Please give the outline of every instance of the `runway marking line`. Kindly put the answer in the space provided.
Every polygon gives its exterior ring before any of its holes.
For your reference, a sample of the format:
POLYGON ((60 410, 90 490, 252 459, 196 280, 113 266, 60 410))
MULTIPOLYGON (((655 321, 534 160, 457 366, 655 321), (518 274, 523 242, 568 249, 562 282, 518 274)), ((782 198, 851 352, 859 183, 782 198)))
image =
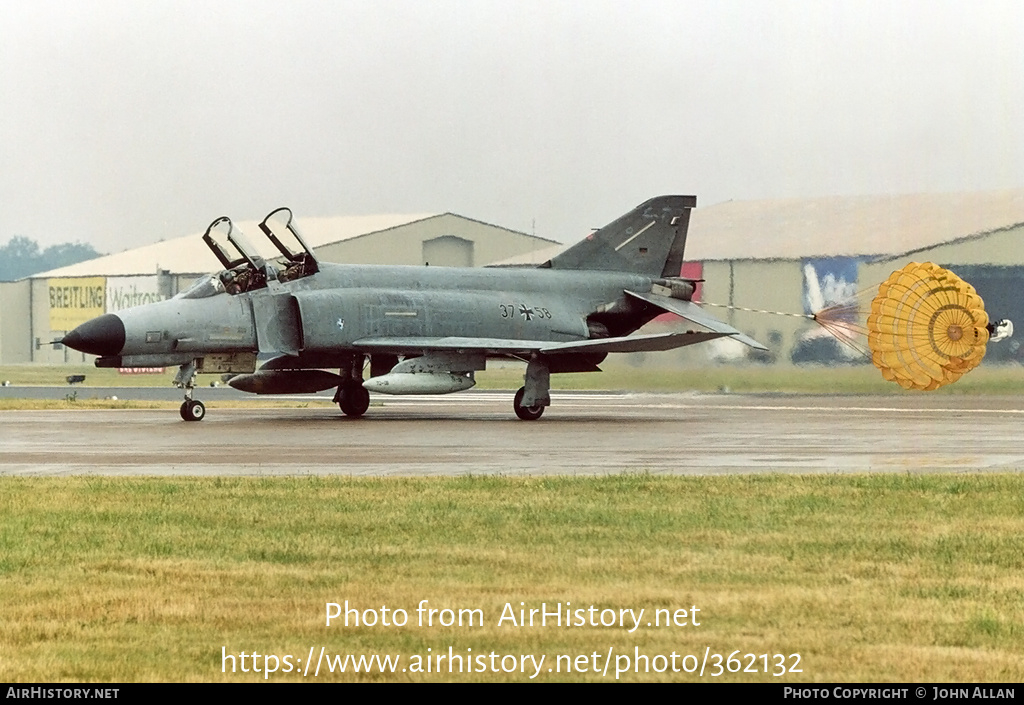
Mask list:
POLYGON ((1024 409, 975 409, 953 408, 918 408, 884 407, 811 406, 782 406, 760 405, 690 405, 665 405, 656 408, 717 409, 725 409, 774 411, 778 410, 793 411, 818 411, 831 410, 869 412, 888 413, 898 412, 917 413, 957 413, 1024 414, 1024 409))
MULTIPOLYGON (((706 410, 779 411, 812 412, 833 411, 877 413, 949 414, 991 414, 1024 415, 1024 409, 1010 409, 885 407, 827 405, 813 406, 784 405, 667 403, 654 400, 650 403, 645 403, 633 395, 594 394, 553 395, 554 401, 594 409, 600 408, 641 407, 653 409, 706 410)), ((480 405, 497 403, 504 400, 504 396, 478 394, 454 398, 449 396, 425 395, 415 399, 400 399, 378 400, 379 408, 408 406, 441 405, 474 403, 480 405)), ((140 411, 167 412, 168 409, 83 408, 79 409, 0 409, 0 413, 50 413, 63 411, 84 412, 136 412, 140 411)), ((290 407, 258 407, 250 409, 241 406, 221 409, 217 411, 288 411, 290 407)), ((321 401, 327 397, 302 397, 301 401, 321 401)), ((563 404, 555 403, 552 408, 558 409, 563 404)), ((277 397, 281 401, 291 401, 286 397, 277 397)))

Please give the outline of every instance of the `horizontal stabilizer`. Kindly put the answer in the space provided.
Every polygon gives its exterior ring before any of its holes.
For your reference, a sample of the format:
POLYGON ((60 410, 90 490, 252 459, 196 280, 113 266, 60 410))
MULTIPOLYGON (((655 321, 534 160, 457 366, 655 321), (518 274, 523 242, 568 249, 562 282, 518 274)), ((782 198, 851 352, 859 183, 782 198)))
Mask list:
POLYGON ((653 334, 588 340, 576 342, 550 344, 539 352, 551 354, 572 353, 606 353, 645 352, 663 351, 708 341, 727 336, 729 334, 718 332, 689 332, 653 334))
POLYGON ((671 298, 651 293, 643 294, 626 290, 626 294, 655 306, 663 310, 680 316, 691 322, 709 329, 709 330, 727 335, 755 349, 766 351, 769 350, 765 346, 734 328, 707 313, 697 305, 689 301, 671 298))

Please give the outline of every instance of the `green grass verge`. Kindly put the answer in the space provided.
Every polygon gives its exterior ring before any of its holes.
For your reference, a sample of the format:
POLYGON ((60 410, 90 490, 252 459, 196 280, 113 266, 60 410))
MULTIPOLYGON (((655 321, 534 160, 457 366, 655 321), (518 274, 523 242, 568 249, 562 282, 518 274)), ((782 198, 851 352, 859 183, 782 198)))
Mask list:
MULTIPOLYGON (((877 369, 869 365, 834 367, 820 367, 717 366, 700 368, 682 367, 673 368, 655 365, 634 367, 621 362, 602 364, 603 372, 558 374, 551 377, 552 388, 558 390, 605 390, 647 392, 681 392, 786 393, 833 394, 922 394, 904 389, 893 383, 884 380, 877 369)), ((1015 366, 976 369, 956 383, 926 394, 952 395, 973 394, 1018 394, 1024 391, 1024 368, 1015 366)), ((486 389, 513 389, 522 385, 522 370, 514 368, 499 368, 478 374, 478 387, 486 389)))
MULTIPOLYGON (((727 366, 723 365, 702 367, 670 366, 663 363, 641 364, 643 357, 611 358, 602 365, 602 373, 557 374, 552 376, 552 387, 557 390, 605 390, 645 392, 728 391, 739 393, 781 392, 786 393, 874 394, 916 394, 883 379, 877 369, 870 365, 822 367, 727 366)), ((68 393, 87 397, 89 387, 120 386, 171 386, 175 370, 159 375, 121 375, 115 370, 78 366, 63 367, 30 365, 0 366, 0 380, 8 380, 14 385, 66 385, 65 378, 71 374, 86 374, 85 385, 68 386, 68 393)), ((978 368, 957 382, 928 394, 1018 394, 1024 391, 1024 366, 1011 365, 978 368)), ((516 389, 523 384, 524 365, 492 365, 490 369, 477 373, 477 389, 516 389)), ((200 388, 220 376, 209 375, 198 377, 200 388)))
MULTIPOLYGON (((529 479, 478 477, 414 479, 280 478, 5 478, 0 486, 0 681, 177 681, 262 680, 262 673, 222 673, 222 646, 229 653, 290 655, 304 663, 311 648, 331 654, 400 654, 402 668, 426 654, 546 655, 539 680, 614 680, 615 659, 608 674, 546 672, 561 654, 603 667, 605 655, 677 655, 677 666, 687 654, 735 654, 743 667, 777 663, 773 655, 800 654, 799 672, 780 677, 743 671, 716 676, 713 656, 702 678, 683 672, 624 674, 622 680, 901 681, 1020 681, 1024 676, 1019 647, 1024 639, 1024 503, 1024 475, 775 476, 669 477, 640 475, 529 479), (497 626, 505 604, 538 609, 541 603, 645 611, 700 608, 699 625, 648 628, 497 626), (407 610, 407 626, 325 626, 325 604, 346 601, 362 610, 407 610), (422 599, 433 609, 481 610, 484 626, 417 626, 416 608, 422 599)), ((440 673, 326 673, 305 680, 529 680, 519 673, 448 673, 446 661, 440 673)), ((303 680, 294 672, 274 674, 270 680, 303 680)))
MULTIPOLYGON (((104 368, 97 368, 91 365, 49 365, 23 364, 21 365, 0 365, 0 381, 7 381, 16 386, 28 385, 41 386, 68 386, 69 391, 97 386, 101 387, 116 386, 151 387, 171 386, 178 368, 168 368, 161 374, 140 374, 122 375, 116 369, 104 368), (65 379, 71 375, 86 375, 86 380, 84 384, 68 385, 65 379)), ((207 385, 211 379, 219 379, 214 376, 203 376, 198 379, 207 385)))

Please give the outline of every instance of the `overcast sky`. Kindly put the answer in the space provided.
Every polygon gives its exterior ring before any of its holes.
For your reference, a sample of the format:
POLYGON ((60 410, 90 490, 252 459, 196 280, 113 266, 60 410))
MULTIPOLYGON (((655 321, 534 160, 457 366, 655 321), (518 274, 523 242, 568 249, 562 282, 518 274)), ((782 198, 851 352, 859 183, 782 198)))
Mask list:
POLYGON ((1024 4, 1018 1, 665 1, 314 1, 4 0, 0 17, 0 244, 16 234, 51 243, 80 240, 107 252, 202 230, 218 215, 250 220, 286 204, 301 216, 448 211, 562 241, 572 241, 653 195, 692 192, 700 205, 763 198, 1024 188, 1024 4))

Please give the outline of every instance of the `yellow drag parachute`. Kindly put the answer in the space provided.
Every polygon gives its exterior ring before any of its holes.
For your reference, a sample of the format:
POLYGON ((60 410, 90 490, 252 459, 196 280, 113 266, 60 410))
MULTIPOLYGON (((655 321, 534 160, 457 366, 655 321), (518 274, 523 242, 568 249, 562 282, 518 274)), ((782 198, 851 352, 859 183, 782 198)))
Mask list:
POLYGON ((930 262, 909 264, 893 273, 879 288, 878 293, 872 301, 867 319, 867 339, 872 361, 886 379, 895 382, 908 389, 932 390, 953 382, 978 365, 984 356, 989 337, 988 320, 983 301, 972 286, 953 273, 930 262))

